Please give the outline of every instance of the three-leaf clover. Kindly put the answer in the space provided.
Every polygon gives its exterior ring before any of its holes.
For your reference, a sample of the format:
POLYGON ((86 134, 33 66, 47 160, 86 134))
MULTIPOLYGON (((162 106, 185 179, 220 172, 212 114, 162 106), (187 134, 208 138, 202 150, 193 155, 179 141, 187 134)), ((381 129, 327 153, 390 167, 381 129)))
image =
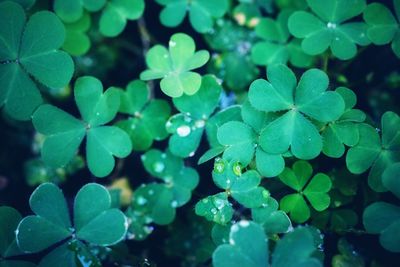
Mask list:
POLYGON ((166 124, 167 131, 172 134, 169 140, 169 150, 176 156, 184 157, 193 156, 199 145, 206 125, 209 118, 218 106, 222 89, 213 75, 207 75, 202 78, 201 86, 197 93, 193 95, 184 95, 173 99, 174 106, 181 112, 171 117, 166 124))
POLYGON ((86 242, 98 246, 109 246, 120 242, 125 236, 128 226, 127 218, 120 210, 111 208, 111 198, 109 193, 106 188, 98 184, 92 183, 85 185, 80 189, 75 198, 72 223, 66 201, 62 192, 56 185, 49 183, 44 183, 37 188, 32 194, 29 201, 31 209, 36 214, 25 217, 19 224, 16 233, 16 240, 19 247, 22 251, 32 253, 41 251, 53 245, 57 244, 59 246, 42 259, 40 266, 76 266, 75 253, 70 247, 72 243, 78 242, 84 246, 82 242, 86 242))
POLYGON ((363 46, 368 45, 370 42, 367 36, 367 25, 362 22, 345 22, 351 19, 362 13, 366 5, 366 0, 328 0, 324 1, 316 0, 306 0, 314 14, 304 11, 298 11, 292 14, 288 22, 289 31, 296 37, 304 39, 301 44, 303 50, 308 54, 313 55, 317 55, 322 53, 330 47, 333 55, 342 60, 347 60, 355 56, 357 52, 357 48, 356 44, 363 46))
POLYGON ((174 208, 181 207, 189 201, 191 197, 191 192, 195 189, 199 182, 199 176, 196 170, 189 167, 185 167, 182 159, 173 155, 168 151, 164 153, 158 150, 152 149, 142 155, 141 159, 146 170, 148 172, 153 176, 158 178, 164 181, 168 189, 172 191, 173 197, 171 205, 174 208))
MULTIPOLYGON (((386 249, 393 252, 400 252, 400 239, 399 235, 400 227, 400 207, 386 202, 375 202, 366 208, 363 214, 363 223, 368 233, 380 234, 379 240, 382 246, 386 249)), ((400 185, 399 181, 400 171, 400 163, 395 163, 386 169, 382 176, 383 185, 397 197, 400 199, 400 185)))
POLYGON ((259 111, 253 108, 247 100, 241 107, 241 115, 244 122, 236 121, 230 121, 220 126, 218 129, 217 137, 220 144, 224 146, 223 158, 229 160, 237 159, 243 166, 247 166, 252 160, 254 156, 257 169, 260 173, 262 175, 266 177, 272 177, 276 176, 283 171, 285 164, 282 154, 266 152, 259 144, 259 137, 262 130, 268 123, 276 117, 271 114, 266 114, 265 112, 259 111))
POLYGON ((244 27, 242 27, 229 20, 218 20, 214 31, 205 35, 205 38, 210 47, 215 51, 220 52, 213 55, 208 66, 208 71, 214 74, 224 82, 222 83, 232 90, 239 91, 243 90, 258 76, 259 71, 256 65, 252 61, 250 57, 251 48, 253 45, 256 38, 254 32, 244 27))
POLYGON ((34 110, 39 106, 42 100, 36 81, 41 84, 51 88, 60 88, 66 86, 69 82, 72 76, 74 69, 74 65, 71 58, 67 53, 57 50, 63 45, 65 36, 65 30, 63 25, 59 19, 53 13, 46 11, 40 11, 31 16, 27 23, 25 12, 20 5, 9 1, 0 3, 0 23, 2 26, 0 32, 0 107, 4 106, 4 111, 14 119, 25 120, 29 119, 34 110))
POLYGON ((286 153, 289 149, 294 156, 301 159, 311 159, 317 157, 320 153, 322 149, 322 139, 316 127, 310 119, 321 122, 329 122, 338 119, 343 113, 345 105, 343 99, 337 92, 327 91, 329 81, 328 77, 323 71, 316 69, 310 69, 303 74, 298 84, 294 74, 287 66, 278 64, 268 67, 267 73, 268 81, 261 79, 254 81, 251 85, 249 91, 249 100, 252 106, 260 111, 273 112, 280 112, 278 118, 269 123, 265 128, 261 130, 259 142, 262 149, 266 152, 272 154, 286 153))
POLYGON ((265 66, 278 63, 285 64, 289 61, 293 65, 297 67, 309 67, 313 62, 313 57, 303 52, 300 46, 300 43, 298 39, 289 40, 291 36, 287 27, 289 17, 292 11, 286 10, 282 10, 279 14, 276 20, 269 18, 262 18, 255 29, 256 35, 264 40, 256 43, 252 48, 251 53, 251 57, 254 63, 258 65, 263 65, 265 66))
POLYGON ((345 145, 351 147, 355 145, 359 142, 359 135, 358 124, 364 121, 366 117, 362 111, 357 109, 353 109, 357 101, 355 93, 349 89, 344 87, 340 87, 335 90, 339 94, 343 97, 345 104, 345 110, 342 116, 336 120, 331 122, 326 125, 322 131, 323 145, 322 151, 325 155, 336 158, 340 158, 344 154, 345 150, 345 145))
POLYGON ((278 209, 278 202, 274 198, 270 197, 265 199, 261 206, 262 207, 254 208, 251 211, 252 217, 255 223, 262 225, 268 235, 284 233, 288 232, 292 225, 289 218, 284 211, 278 209))
POLYGON ((214 169, 212 173, 214 183, 220 188, 225 190, 225 192, 210 196, 199 201, 196 205, 195 211, 199 216, 203 216, 208 220, 213 221, 217 223, 224 224, 228 223, 231 219, 233 214, 233 209, 227 197, 231 197, 246 208, 256 208, 261 206, 265 199, 269 198, 269 192, 262 187, 259 186, 261 179, 260 175, 255 170, 250 170, 242 173, 242 167, 240 163, 234 160, 228 161, 221 158, 217 158, 214 165, 214 169))
POLYGON ((364 12, 363 16, 365 21, 368 25, 367 35, 370 40, 377 45, 382 45, 387 44, 391 42, 392 49, 398 58, 400 58, 400 0, 393 0, 394 8, 397 20, 390 10, 385 6, 379 3, 372 3, 368 5, 364 12))
POLYGON ((157 0, 155 1, 166 7, 160 12, 160 19, 162 24, 169 27, 176 27, 182 23, 187 13, 189 13, 189 20, 192 26, 197 32, 201 33, 205 33, 211 31, 214 23, 214 19, 222 17, 227 11, 229 6, 229 0, 215 0, 211 1, 205 0, 157 0))
POLYGON ((381 137, 375 128, 367 124, 359 124, 359 130, 360 138, 358 144, 348 150, 346 157, 346 164, 349 171, 355 174, 360 174, 371 168, 368 177, 368 185, 374 190, 378 192, 383 192, 388 190, 383 186, 381 176, 385 169, 394 163, 400 161, 400 152, 399 148, 400 142, 400 118, 396 113, 390 112, 385 112, 381 119, 381 137))
POLYGON ((217 247, 213 254, 213 266, 218 267, 248 267, 252 266, 267 267, 297 267, 301 266, 314 267, 319 267, 323 265, 320 261, 313 257, 313 253, 317 250, 312 232, 307 228, 297 228, 292 232, 285 235, 282 239, 278 241, 270 260, 268 245, 268 240, 261 226, 251 221, 242 220, 232 226, 230 230, 229 239, 229 244, 223 244, 217 247))
POLYGON ((178 33, 171 36, 169 43, 169 51, 164 46, 156 45, 149 50, 146 56, 146 62, 149 68, 150 69, 140 73, 140 78, 143 80, 147 80, 162 79, 160 83, 161 90, 167 95, 171 97, 179 97, 184 94, 191 95, 195 94, 200 88, 202 80, 200 74, 190 71, 204 65, 209 59, 209 54, 207 51, 203 50, 195 52, 195 41, 189 36, 182 33, 178 33))
POLYGON ((87 76, 76 80, 74 93, 76 102, 83 121, 77 119, 68 113, 54 106, 48 104, 40 106, 33 115, 33 124, 36 130, 46 136, 42 149, 42 157, 45 162, 51 166, 57 168, 65 165, 73 158, 82 142, 83 139, 86 135, 86 157, 89 170, 97 177, 103 177, 109 174, 114 167, 115 163, 114 156, 121 158, 128 156, 132 149, 132 145, 129 136, 121 129, 115 126, 103 126, 107 123, 114 119, 119 108, 120 102, 120 92, 114 88, 109 88, 103 95, 103 87, 100 81, 93 77, 87 76))
POLYGON ((35 264, 28 262, 15 259, 10 257, 18 256, 24 254, 18 247, 16 243, 15 236, 15 231, 18 225, 22 218, 21 214, 13 208, 5 206, 1 206, 0 209, 0 266, 5 267, 32 267, 36 266, 35 264))
POLYGON ((65 23, 66 32, 66 36, 65 41, 62 48, 70 54, 74 56, 78 56, 86 54, 90 48, 91 44, 91 41, 86 32, 91 28, 91 18, 89 14, 85 12, 80 19, 74 22, 70 23, 65 23))
POLYGON ((61 0, 54 0, 54 10, 57 15, 64 21, 68 23, 75 22, 80 19, 83 15, 85 9, 89 12, 97 12, 103 8, 107 1, 105 0, 71 0, 67 1, 61 0))
POLYGON ((310 215, 310 210, 305 200, 305 197, 316 211, 322 211, 329 207, 330 201, 330 196, 327 194, 331 188, 332 184, 330 178, 326 174, 320 173, 311 178, 313 170, 311 165, 305 161, 298 161, 293 164, 292 169, 286 168, 279 176, 280 180, 285 184, 296 191, 297 193, 290 194, 283 197, 280 201, 281 209, 290 214, 292 220, 298 223, 302 223, 309 219, 310 215))
POLYGON ((129 83, 125 91, 121 91, 121 104, 118 112, 130 115, 128 119, 119 121, 116 125, 121 128, 129 134, 132 144, 133 150, 143 151, 150 148, 154 140, 162 140, 166 138, 168 134, 165 128, 165 125, 170 115, 171 110, 169 104, 164 100, 150 99, 150 92, 148 86, 143 81, 136 80, 129 83))

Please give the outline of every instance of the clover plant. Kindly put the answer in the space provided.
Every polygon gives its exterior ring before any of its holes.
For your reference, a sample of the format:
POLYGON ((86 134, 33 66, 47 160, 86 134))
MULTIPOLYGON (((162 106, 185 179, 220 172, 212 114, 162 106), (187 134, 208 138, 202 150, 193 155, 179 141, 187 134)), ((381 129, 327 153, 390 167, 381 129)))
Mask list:
POLYGON ((74 0, 65 1, 0 0, 0 267, 98 267, 105 266, 294 267, 392 266, 399 262, 400 244, 400 120, 399 115, 400 1, 350 0, 74 0))

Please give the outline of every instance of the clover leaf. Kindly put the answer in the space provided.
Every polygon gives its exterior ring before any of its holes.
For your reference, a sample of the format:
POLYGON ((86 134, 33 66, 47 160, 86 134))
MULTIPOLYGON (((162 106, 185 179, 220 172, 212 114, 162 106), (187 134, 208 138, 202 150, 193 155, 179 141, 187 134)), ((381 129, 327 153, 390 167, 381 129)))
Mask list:
MULTIPOLYGON (((35 0, 11 0, 13 2, 17 3, 22 6, 22 7, 26 9, 30 9, 34 4, 37 1, 35 0)), ((2 2, 9 1, 9 0, 0 0, 0 4, 2 2)))
POLYGON ((141 159, 146 170, 148 172, 153 176, 158 178, 164 181, 168 189, 172 191, 173 197, 171 205, 174 208, 181 207, 189 201, 191 197, 191 193, 197 186, 199 182, 199 176, 196 170, 189 167, 185 167, 182 159, 173 155, 168 151, 164 153, 158 150, 152 149, 142 155, 141 159))
POLYGON ((47 11, 41 11, 33 14, 27 22, 25 13, 22 7, 18 4, 8 1, 0 3, 0 24, 2 25, 0 33, 0 107, 4 106, 5 112, 13 118, 20 120, 27 120, 42 101, 41 95, 38 89, 39 84, 52 88, 60 88, 66 86, 69 82, 72 76, 74 69, 74 65, 71 58, 67 53, 58 50, 64 42, 65 34, 65 30, 63 25, 59 19, 52 13, 47 11))
POLYGON ((253 208, 251 212, 253 220, 258 224, 262 225, 268 235, 283 233, 288 232, 292 225, 290 220, 284 211, 278 209, 278 202, 274 198, 270 197, 265 199, 261 207, 253 208))
POLYGON ((178 33, 171 36, 169 43, 169 51, 164 46, 156 45, 149 50, 146 56, 146 62, 149 68, 150 69, 140 73, 140 78, 143 80, 147 80, 162 79, 160 83, 161 90, 167 95, 171 97, 179 97, 184 94, 191 95, 195 94, 199 89, 201 85, 201 76, 197 73, 190 71, 204 65, 209 59, 209 54, 207 51, 203 50, 195 52, 195 41, 189 36, 182 33, 178 33))
POLYGON ((381 120, 381 137, 375 128, 367 124, 359 124, 359 130, 360 138, 358 144, 348 150, 346 157, 346 164, 349 171, 355 174, 360 174, 371 168, 368 177, 368 185, 374 190, 378 192, 383 192, 387 190, 382 183, 381 175, 387 167, 396 162, 400 161, 400 152, 398 148, 400 141, 400 118, 396 113, 390 112, 383 113, 381 120))
POLYGON ((351 19, 362 13, 366 6, 366 0, 352 0, 350 4, 348 0, 330 0, 322 2, 318 0, 307 0, 308 5, 314 14, 304 11, 297 11, 290 16, 288 23, 288 27, 291 34, 298 38, 304 39, 301 44, 303 51, 311 55, 317 55, 322 53, 330 47, 333 55, 342 60, 347 60, 354 57, 357 52, 357 48, 356 44, 363 46, 368 45, 370 42, 367 36, 367 25, 362 22, 345 22, 351 19))
POLYGON ((29 262, 18 260, 10 257, 18 256, 24 254, 18 247, 16 243, 15 236, 15 231, 18 225, 22 218, 21 214, 13 208, 5 206, 1 206, 0 209, 0 266, 9 267, 33 267, 37 265, 29 262))
POLYGON ((233 16, 239 25, 244 25, 250 28, 254 28, 258 24, 260 20, 259 18, 262 16, 263 12, 265 12, 269 14, 273 13, 274 9, 273 2, 272 0, 239 0, 239 4, 233 9, 233 16))
POLYGON ((160 12, 160 19, 162 24, 168 27, 176 27, 182 23, 187 13, 189 14, 189 20, 192 26, 197 32, 201 33, 205 33, 211 31, 214 23, 214 19, 222 17, 227 11, 229 6, 229 0, 216 0, 212 1, 202 0, 193 0, 189 1, 185 0, 156 0, 156 2, 166 7, 160 12))
POLYGON ((32 117, 33 123, 36 130, 46 136, 42 149, 42 158, 48 165, 55 168, 65 166, 75 155, 84 137, 86 136, 86 157, 89 170, 97 177, 103 177, 109 174, 114 167, 115 163, 114 156, 124 158, 130 154, 132 147, 129 136, 120 128, 113 126, 103 126, 115 117, 120 104, 120 94, 116 89, 110 88, 103 95, 103 87, 100 81, 93 77, 88 76, 77 79, 74 92, 75 96, 75 100, 79 109, 83 121, 77 119, 59 108, 47 104, 39 107, 32 117))
POLYGON ((120 210, 111 208, 111 198, 106 188, 98 184, 93 183, 87 184, 81 188, 75 197, 73 215, 73 222, 71 221, 66 201, 62 192, 56 185, 49 183, 45 183, 36 188, 29 199, 30 206, 35 215, 31 215, 22 219, 18 226, 16 233, 17 244, 22 251, 32 253, 38 252, 56 244, 59 246, 42 259, 40 266, 55 266, 50 264, 60 261, 61 266, 77 266, 75 262, 75 252, 68 248, 70 244, 76 242, 85 242, 99 246, 109 246, 120 242, 125 236, 128 225, 127 219, 120 210))
POLYGON ((119 111, 130 116, 128 119, 120 120, 116 125, 129 134, 132 144, 133 150, 143 151, 150 148, 154 140, 162 140, 166 138, 168 134, 165 128, 165 124, 170 114, 171 110, 169 104, 164 100, 150 99, 150 92, 148 86, 144 82, 137 80, 130 82, 125 90, 121 92, 121 103, 119 111))
POLYGON ((252 266, 275 267, 294 267, 303 266, 314 267, 323 266, 320 261, 312 257, 316 249, 314 238, 311 232, 308 228, 297 228, 292 232, 285 235, 282 239, 278 241, 274 251, 271 257, 271 264, 269 263, 268 240, 261 226, 251 221, 242 220, 232 226, 230 230, 229 239, 229 244, 223 244, 217 247, 213 254, 213 266, 218 267, 248 267, 252 266))
POLYGON ((233 23, 232 21, 220 19, 217 22, 215 30, 205 35, 206 40, 207 42, 213 50, 219 52, 213 55, 208 66, 208 71, 214 74, 224 82, 222 83, 232 90, 239 91, 243 90, 259 75, 259 70, 250 58, 251 47, 252 47, 256 38, 254 32, 233 23))
POLYGON ((114 37, 118 35, 123 31, 126 26, 128 20, 135 20, 139 18, 143 14, 145 7, 145 0, 109 0, 105 6, 100 17, 99 25, 99 29, 101 33, 105 36, 110 37, 114 37))
POLYGON ((61 0, 54 0, 54 10, 57 15, 64 21, 68 23, 76 22, 78 20, 83 16, 85 10, 92 12, 96 12, 102 9, 106 3, 106 0, 71 0, 67 1, 61 0))
POLYGON ((320 173, 316 174, 313 178, 311 178, 313 170, 311 165, 305 161, 298 161, 293 164, 292 169, 286 168, 279 176, 280 180, 298 193, 295 193, 284 196, 280 201, 281 209, 290 214, 292 220, 298 223, 302 223, 309 219, 310 215, 310 210, 304 198, 306 198, 314 209, 318 211, 322 211, 328 208, 330 203, 330 197, 327 193, 331 190, 332 184, 330 178, 326 174, 320 173))
POLYGON ((91 44, 90 38, 86 35, 91 26, 91 19, 90 15, 85 11, 81 18, 75 22, 69 23, 64 23, 66 30, 66 36, 65 41, 62 48, 70 54, 74 56, 78 56, 86 54, 90 48, 91 44))
POLYGON ((332 259, 332 266, 335 267, 348 266, 361 267, 365 266, 365 261, 362 255, 358 254, 355 250, 352 244, 349 243, 344 237, 340 238, 337 244, 337 248, 340 254, 336 254, 332 259))
POLYGON ((193 156, 199 145, 206 125, 209 118, 218 106, 222 89, 213 75, 207 75, 202 78, 201 86, 198 92, 193 95, 183 95, 172 100, 175 106, 181 113, 175 115, 170 118, 167 123, 166 126, 167 131, 172 134, 169 140, 169 148, 172 153, 177 156, 184 157, 193 156))
MULTIPOLYGON (((387 250, 394 252, 400 252, 400 239, 398 233, 400 230, 400 207, 386 202, 375 202, 367 207, 364 211, 363 216, 363 222, 367 232, 380 235, 379 239, 382 246, 387 250)), ((390 191, 398 198, 400 199, 400 185, 399 181, 400 169, 400 163, 395 163, 388 167, 384 172, 382 176, 382 180, 385 187, 390 191)))
POLYGON ((251 57, 254 63, 258 65, 263 65, 265 66, 273 64, 285 64, 289 61, 293 65, 297 67, 308 67, 312 65, 313 61, 313 57, 304 53, 301 49, 299 40, 290 38, 291 36, 287 27, 289 17, 292 11, 286 10, 282 10, 279 14, 276 20, 269 18, 262 18, 255 28, 256 35, 264 40, 255 44, 252 48, 251 53, 251 57))
POLYGON ((400 57, 400 0, 393 0, 394 7, 397 20, 390 10, 385 6, 379 3, 370 3, 364 11, 363 15, 364 19, 368 26, 367 35, 372 42, 377 45, 384 45, 390 43, 393 51, 399 59, 400 57))
POLYGON ((325 155, 336 158, 340 158, 344 154, 345 150, 345 145, 351 147, 355 145, 359 142, 359 138, 358 123, 364 122, 366 115, 360 110, 356 109, 352 109, 356 103, 356 96, 354 92, 347 88, 343 87, 338 87, 335 91, 339 93, 343 97, 345 104, 345 111, 341 117, 336 120, 331 122, 326 125, 322 131, 323 145, 322 151, 325 155))
POLYGON ((322 139, 316 127, 309 118, 321 122, 328 122, 336 120, 343 114, 344 108, 344 101, 338 92, 326 91, 329 83, 328 77, 323 71, 316 69, 312 69, 305 72, 302 76, 298 84, 294 74, 286 65, 271 65, 267 71, 268 81, 261 79, 254 81, 251 85, 249 91, 249 100, 252 106, 258 110, 269 112, 279 112, 278 118, 269 123, 260 133, 259 143, 262 149, 266 152, 272 154, 279 154, 286 153, 290 147, 291 154, 300 159, 311 159, 317 157, 320 153, 322 149, 322 139))
POLYGON ((281 154, 268 153, 259 146, 259 138, 260 132, 269 122, 276 118, 271 114, 267 114, 253 108, 247 100, 242 106, 241 115, 244 122, 236 121, 231 121, 224 124, 219 127, 217 135, 219 143, 225 147, 223 158, 228 160, 237 159, 243 166, 247 166, 255 156, 256 167, 260 174, 266 177, 272 177, 276 176, 283 171, 285 163, 281 154))

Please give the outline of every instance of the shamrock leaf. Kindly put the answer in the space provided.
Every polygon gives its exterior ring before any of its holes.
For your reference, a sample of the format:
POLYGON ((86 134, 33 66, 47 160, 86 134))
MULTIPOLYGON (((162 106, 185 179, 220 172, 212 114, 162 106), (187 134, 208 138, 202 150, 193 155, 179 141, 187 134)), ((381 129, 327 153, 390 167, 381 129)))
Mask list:
POLYGON ((102 9, 106 3, 106 0, 95 0, 97 1, 89 0, 71 0, 67 1, 61 0, 54 0, 54 10, 57 15, 64 21, 68 23, 76 22, 78 20, 83 16, 85 10, 92 12, 96 12, 102 9))
POLYGON ((394 8, 396 13, 397 21, 395 17, 387 7, 379 3, 370 3, 364 11, 363 17, 368 26, 367 35, 372 42, 377 45, 383 45, 387 44, 391 42, 392 49, 398 58, 400 58, 400 29, 399 31, 400 23, 400 0, 393 0, 394 8))
POLYGON ((286 64, 289 60, 292 65, 299 67, 309 67, 313 62, 313 57, 304 53, 300 47, 299 41, 296 39, 289 40, 291 36, 287 27, 289 17, 292 12, 293 11, 285 10, 280 12, 276 20, 276 21, 270 18, 262 18, 256 27, 255 31, 258 37, 264 40, 263 41, 256 43, 251 50, 251 56, 254 63, 258 65, 263 65, 265 66, 273 64, 286 64))
POLYGON ((274 65, 267 68, 267 74, 269 81, 258 79, 251 84, 249 91, 249 100, 252 106, 258 110, 269 112, 280 112, 278 118, 269 123, 260 133, 260 137, 259 142, 262 149, 266 152, 272 154, 281 154, 287 152, 290 146, 291 154, 300 159, 311 159, 317 157, 320 153, 322 149, 322 139, 315 125, 308 119, 310 118, 320 122, 328 122, 336 120, 343 114, 344 108, 344 101, 338 92, 326 91, 329 83, 328 77, 323 71, 316 69, 312 69, 305 72, 296 87, 297 81, 295 75, 289 68, 284 65, 274 65))
POLYGON ((201 200, 196 204, 195 209, 195 213, 199 216, 204 216, 207 220, 212 221, 219 224, 226 224, 230 222, 232 218, 234 211, 232 207, 232 204, 228 201, 228 197, 226 193, 222 192, 215 195, 209 196, 201 200))
POLYGON ((192 156, 199 146, 205 127, 209 118, 218 106, 219 100, 222 89, 213 75, 207 75, 202 78, 201 86, 198 92, 193 95, 184 95, 173 99, 174 106, 181 112, 171 117, 166 124, 167 131, 172 134, 171 138, 169 140, 169 148, 172 153, 177 156, 184 157, 192 156))
POLYGON ((259 75, 259 70, 250 58, 250 52, 255 40, 255 34, 251 31, 243 27, 238 26, 229 20, 224 20, 220 19, 217 23, 215 30, 205 35, 206 40, 212 49, 220 53, 214 54, 208 66, 208 71, 214 74, 224 82, 222 83, 232 90, 239 91, 243 90, 259 75))
POLYGON ((172 191, 173 197, 171 204, 172 208, 180 207, 187 203, 191 197, 191 192, 195 189, 199 182, 199 176, 195 169, 184 166, 182 159, 173 155, 169 152, 163 153, 158 150, 152 149, 145 153, 141 158, 146 171, 150 173, 151 175, 164 181, 168 189, 172 191))
MULTIPOLYGON (((400 229, 400 207, 386 202, 375 202, 367 207, 364 211, 363 216, 363 222, 367 232, 380 235, 379 239, 382 246, 386 249, 392 252, 400 252, 400 239, 398 233, 400 229)), ((382 176, 382 180, 385 187, 390 191, 398 198, 400 198, 400 185, 399 181, 400 169, 400 163, 395 163, 388 167, 384 172, 382 176)))
POLYGON ((259 224, 262 225, 268 235, 283 233, 288 232, 292 225, 290 220, 284 211, 278 210, 278 202, 274 198, 270 197, 265 199, 261 207, 255 208, 251 210, 253 220, 259 224))
POLYGON ((311 165, 305 161, 298 161, 293 164, 292 169, 286 168, 279 176, 280 180, 298 193, 295 193, 284 196, 280 201, 281 209, 290 214, 292 220, 298 223, 302 223, 309 219, 310 215, 310 210, 304 198, 304 197, 308 200, 312 207, 318 211, 322 211, 328 208, 330 203, 330 198, 327 193, 331 189, 332 183, 329 177, 322 173, 318 173, 312 179, 311 176, 313 171, 311 165))
POLYGON ((347 88, 343 87, 340 87, 335 90, 343 97, 345 104, 345 111, 341 117, 336 120, 329 123, 325 126, 322 132, 323 143, 323 147, 322 151, 325 155, 336 158, 340 158, 344 154, 345 150, 345 145, 351 147, 355 145, 359 142, 359 134, 358 127, 357 123, 360 123, 364 121, 366 116, 361 110, 356 109, 352 109, 356 103, 356 96, 354 92, 347 88))
POLYGON ((114 37, 118 35, 123 31, 126 26, 128 20, 135 20, 139 18, 143 14, 145 6, 145 0, 109 0, 105 6, 100 17, 99 25, 99 29, 101 33, 105 36, 110 37, 114 37))
POLYGON ((114 167, 115 163, 113 155, 120 158, 126 157, 130 154, 132 147, 129 136, 124 131, 117 127, 113 126, 103 126, 114 118, 118 110, 120 102, 120 96, 118 91, 114 88, 110 88, 103 94, 103 88, 101 82, 95 78, 88 76, 78 79, 75 84, 75 99, 83 120, 82 122, 59 108, 49 105, 43 105, 37 109, 33 116, 33 124, 37 131, 46 136, 42 149, 42 158, 50 166, 55 168, 65 166, 73 158, 84 138, 86 135, 86 157, 89 170, 98 177, 103 177, 109 174, 114 167))
POLYGON ((156 2, 166 7, 161 11, 160 15, 160 19, 162 24, 168 27, 176 27, 182 23, 187 13, 189 13, 189 20, 192 26, 197 32, 201 33, 205 33, 211 31, 214 23, 214 19, 222 17, 227 11, 229 6, 229 0, 216 0, 212 1, 202 0, 193 0, 189 1, 185 0, 156 0, 156 2))
POLYGON ((365 266, 365 261, 363 257, 355 251, 354 247, 344 238, 340 238, 337 245, 338 250, 340 254, 335 255, 332 259, 332 267, 352 266, 357 267, 361 267, 365 266))
POLYGON ((60 88, 66 86, 69 82, 72 76, 74 69, 73 61, 67 53, 58 50, 64 42, 65 34, 65 30, 63 24, 53 13, 46 11, 37 12, 26 22, 25 12, 21 6, 15 3, 7 1, 0 4, 0 23, 2 26, 0 33, 0 107, 4 106, 4 111, 14 119, 25 120, 29 119, 32 113, 42 101, 41 95, 38 89, 38 85, 35 81, 45 86, 52 88, 60 88))
POLYGON ((275 267, 287 267, 302 266, 315 267, 322 266, 321 262, 312 256, 316 249, 314 238, 310 230, 306 228, 297 228, 292 232, 285 235, 282 239, 278 241, 272 256, 271 264, 269 263, 268 240, 262 227, 254 222, 242 220, 232 226, 230 230, 229 239, 229 244, 223 244, 217 247, 213 254, 213 266, 218 267, 248 267, 252 266, 275 267))
POLYGON ((75 22, 69 23, 64 23, 66 30, 66 36, 65 41, 62 48, 70 54, 74 56, 78 56, 86 54, 90 48, 91 44, 90 38, 86 34, 90 28, 91 24, 91 19, 89 13, 85 12, 80 19, 75 22))
POLYGON ((233 12, 233 16, 239 25, 244 25, 250 28, 254 28, 258 24, 260 20, 259 19, 262 15, 263 11, 269 14, 273 13, 274 9, 273 2, 272 0, 239 0, 239 4, 234 8, 233 12))
POLYGON ((245 166, 249 164, 255 155, 256 166, 261 175, 268 177, 272 177, 276 176, 284 170, 284 160, 281 154, 276 154, 268 153, 259 146, 259 137, 261 129, 263 129, 267 123, 274 119, 274 116, 257 110, 252 107, 247 100, 242 106, 241 114, 244 122, 235 121, 231 121, 224 124, 219 128, 217 136, 220 144, 225 146, 223 158, 228 160, 237 159, 245 166))
MULTIPOLYGON (((24 8, 26 9, 30 9, 34 4, 37 1, 35 0, 12 0, 12 2, 18 3, 20 5, 24 8)), ((0 0, 0 4, 2 2, 8 1, 10 0, 0 0)))
POLYGON ((301 45, 303 50, 308 54, 313 55, 317 55, 322 53, 330 47, 333 55, 342 60, 347 60, 354 57, 357 52, 357 48, 356 44, 363 46, 368 45, 370 42, 367 36, 367 25, 362 22, 345 22, 351 19, 362 13, 366 5, 366 0, 353 0, 350 2, 347 0, 330 0, 323 2, 316 0, 306 0, 314 14, 304 11, 298 11, 292 14, 288 22, 288 27, 291 34, 298 38, 303 38, 301 45))
POLYGON ((165 100, 151 99, 150 101, 150 93, 149 89, 145 83, 138 80, 136 80, 129 83, 125 91, 121 91, 121 103, 119 111, 126 114, 130 115, 129 119, 119 121, 116 125, 129 134, 132 144, 134 150, 142 151, 150 148, 154 140, 163 140, 168 136, 165 128, 165 124, 171 112, 170 107, 165 100))
POLYGON ((19 247, 22 251, 33 253, 41 251, 53 245, 58 244, 59 246, 42 259, 40 266, 53 266, 49 263, 54 262, 57 258, 60 262, 61 266, 77 266, 74 259, 76 254, 68 248, 69 242, 86 242, 100 246, 109 246, 120 242, 125 236, 128 225, 127 219, 121 211, 117 209, 111 209, 111 198, 106 188, 98 184, 92 183, 85 185, 80 189, 75 198, 73 215, 73 224, 71 221, 66 201, 61 190, 56 185, 49 183, 45 183, 36 188, 32 194, 29 201, 31 209, 37 215, 31 215, 24 218, 18 225, 16 239, 19 247), (66 258, 70 260, 63 260, 66 258))
POLYGON ((381 127, 382 133, 380 137, 376 129, 366 124, 359 124, 359 130, 360 138, 358 144, 348 150, 346 157, 346 164, 349 171, 355 174, 360 174, 371 168, 368 177, 368 185, 374 190, 378 192, 383 192, 387 190, 382 183, 381 176, 384 170, 393 163, 400 161, 400 152, 398 148, 400 143, 400 119, 398 115, 392 112, 386 112, 381 119, 381 127))
POLYGON ((179 97, 184 94, 191 95, 195 94, 199 89, 201 85, 201 76, 197 73, 190 71, 204 65, 209 59, 209 54, 207 51, 203 50, 195 52, 195 43, 191 37, 182 33, 177 33, 172 36, 169 42, 169 51, 164 46, 156 45, 149 50, 146 56, 146 62, 149 68, 150 69, 140 73, 140 79, 145 80, 162 79, 160 85, 162 91, 167 95, 171 97, 179 97))
POLYGON ((16 256, 24 254, 18 247, 15 240, 15 231, 18 225, 22 218, 18 211, 10 207, 5 206, 1 206, 0 209, 0 266, 9 267, 32 267, 36 266, 35 264, 10 258, 16 256))

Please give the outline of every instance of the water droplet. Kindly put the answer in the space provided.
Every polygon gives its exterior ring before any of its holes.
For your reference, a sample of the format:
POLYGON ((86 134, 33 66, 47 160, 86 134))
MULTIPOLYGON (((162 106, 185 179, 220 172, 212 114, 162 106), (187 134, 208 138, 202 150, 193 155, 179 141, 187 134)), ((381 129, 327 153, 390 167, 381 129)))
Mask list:
POLYGON ((328 22, 327 25, 327 27, 331 29, 335 29, 337 26, 337 24, 336 23, 328 22))
POLYGON ((146 234, 151 234, 153 232, 154 228, 155 227, 149 226, 145 226, 143 229, 146 234))
POLYGON ((153 195, 154 194, 154 190, 149 190, 148 193, 149 195, 153 195))
POLYGON ((205 204, 208 203, 208 199, 206 198, 201 201, 205 204))
POLYGON ((211 213, 215 215, 216 213, 217 215, 217 209, 213 208, 211 209, 211 213))
POLYGON ((203 128, 205 125, 205 121, 203 120, 198 120, 195 122, 195 126, 198 128, 203 128))
POLYGON ((231 238, 230 237, 229 242, 231 245, 235 245, 235 241, 231 238))
POLYGON ((188 156, 191 157, 192 157, 196 154, 195 153, 193 150, 192 152, 190 152, 188 156))
POLYGON ((157 161, 159 162, 155 162, 153 165, 153 168, 156 173, 161 173, 163 170, 164 172, 165 166, 162 162, 157 161))
POLYGON ((239 229, 238 225, 236 224, 234 224, 231 228, 231 232, 234 233, 238 231, 239 229))
POLYGON ((224 172, 225 168, 225 163, 223 159, 218 157, 218 158, 215 159, 214 167, 214 171, 219 174, 224 172))
POLYGON ((171 47, 175 47, 176 46, 176 42, 172 40, 169 41, 169 46, 171 47))
POLYGON ((147 198, 146 200, 143 196, 139 196, 136 201, 138 205, 145 205, 147 202, 147 198))
POLYGON ((181 137, 185 137, 189 135, 191 131, 190 127, 186 125, 181 125, 183 126, 178 127, 176 131, 179 136, 181 137))
POLYGON ((171 203, 171 207, 174 208, 176 208, 178 206, 178 202, 175 200, 174 199, 171 203))
POLYGON ((220 199, 216 199, 214 202, 217 209, 220 210, 223 208, 224 208, 225 204, 224 200, 220 199))
POLYGON ((99 116, 101 114, 98 112, 96 112, 96 116, 99 116))
POLYGON ((241 162, 235 162, 233 165, 233 171, 235 175, 240 176, 241 176, 242 172, 242 167, 240 163, 241 162))
POLYGON ((249 225, 249 221, 245 220, 241 220, 239 223, 240 226, 244 228, 248 227, 249 225))

